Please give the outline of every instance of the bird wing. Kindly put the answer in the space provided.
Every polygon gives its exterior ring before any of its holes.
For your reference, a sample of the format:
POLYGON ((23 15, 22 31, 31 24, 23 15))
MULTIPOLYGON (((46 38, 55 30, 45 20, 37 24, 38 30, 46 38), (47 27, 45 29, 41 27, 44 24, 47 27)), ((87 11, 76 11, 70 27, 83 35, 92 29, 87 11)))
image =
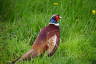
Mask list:
POLYGON ((60 31, 59 33, 59 28, 55 28, 54 25, 49 26, 51 25, 48 26, 41 30, 35 41, 32 46, 32 48, 36 50, 38 53, 42 53, 46 51, 47 49, 48 51, 48 53, 49 55, 54 53, 58 46, 60 36, 59 38, 60 33, 59 35, 60 31), (54 45, 51 45, 51 42, 53 44, 54 42, 54 45), (54 40, 54 38, 55 38, 55 39, 54 40))
POLYGON ((53 31, 47 34, 49 35, 47 36, 48 40, 48 46, 47 44, 48 47, 48 51, 47 49, 48 55, 48 56, 52 56, 55 52, 58 47, 59 43, 59 40, 60 36, 59 31, 53 31))

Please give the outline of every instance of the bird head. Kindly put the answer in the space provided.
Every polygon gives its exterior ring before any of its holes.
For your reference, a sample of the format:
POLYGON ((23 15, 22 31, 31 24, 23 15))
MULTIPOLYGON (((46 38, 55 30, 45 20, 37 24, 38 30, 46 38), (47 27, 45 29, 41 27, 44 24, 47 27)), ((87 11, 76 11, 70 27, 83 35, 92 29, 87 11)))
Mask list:
POLYGON ((53 14, 50 20, 50 23, 58 23, 59 21, 62 17, 59 15, 55 14, 54 16, 53 14))

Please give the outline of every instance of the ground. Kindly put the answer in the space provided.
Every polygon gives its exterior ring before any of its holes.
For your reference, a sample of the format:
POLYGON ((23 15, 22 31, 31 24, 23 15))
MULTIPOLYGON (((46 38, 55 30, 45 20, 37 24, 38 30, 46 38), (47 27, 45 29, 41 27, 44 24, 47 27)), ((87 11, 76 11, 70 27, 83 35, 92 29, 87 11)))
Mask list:
POLYGON ((51 57, 47 57, 46 54, 31 60, 18 63, 19 64, 96 64, 96 12, 96 0, 0 0, 0 64, 7 64, 8 62, 9 61, 14 60, 14 59, 19 57, 30 49, 34 41, 40 30, 41 29, 47 25, 48 25, 50 18, 53 14, 58 14, 62 16, 62 18, 60 22, 60 44, 58 49, 55 54, 51 57))

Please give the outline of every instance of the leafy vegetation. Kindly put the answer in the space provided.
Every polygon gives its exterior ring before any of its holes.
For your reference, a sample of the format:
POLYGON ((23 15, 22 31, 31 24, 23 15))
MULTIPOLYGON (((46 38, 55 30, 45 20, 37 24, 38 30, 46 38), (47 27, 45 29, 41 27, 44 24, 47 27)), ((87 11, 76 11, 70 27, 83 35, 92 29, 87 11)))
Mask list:
POLYGON ((58 14, 62 16, 62 20, 60 22, 60 30, 61 35, 60 44, 58 49, 54 55, 53 57, 42 56, 35 58, 30 61, 19 62, 18 64, 96 64, 96 16, 95 12, 93 15, 92 10, 96 10, 96 0, 0 0, 0 64, 5 64, 9 62, 7 61, 10 61, 19 57, 30 49, 33 43, 41 28, 42 28, 47 25, 48 25, 50 18, 53 14, 58 14))

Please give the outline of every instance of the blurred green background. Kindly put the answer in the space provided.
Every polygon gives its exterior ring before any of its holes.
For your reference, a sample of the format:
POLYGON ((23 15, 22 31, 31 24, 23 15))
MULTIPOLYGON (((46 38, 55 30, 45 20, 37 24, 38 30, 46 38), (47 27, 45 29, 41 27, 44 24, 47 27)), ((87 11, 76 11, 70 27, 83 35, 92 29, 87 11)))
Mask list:
POLYGON ((23 54, 31 48, 31 46, 33 43, 41 28, 46 27, 44 26, 48 25, 50 18, 53 14, 58 14, 62 16, 62 20, 60 22, 60 32, 61 36, 60 43, 59 47, 55 54, 51 57, 43 56, 38 57, 29 61, 20 62, 17 64, 96 64, 96 0, 0 0, 0 64, 7 64, 9 60, 10 61, 16 58, 17 58, 23 54))

